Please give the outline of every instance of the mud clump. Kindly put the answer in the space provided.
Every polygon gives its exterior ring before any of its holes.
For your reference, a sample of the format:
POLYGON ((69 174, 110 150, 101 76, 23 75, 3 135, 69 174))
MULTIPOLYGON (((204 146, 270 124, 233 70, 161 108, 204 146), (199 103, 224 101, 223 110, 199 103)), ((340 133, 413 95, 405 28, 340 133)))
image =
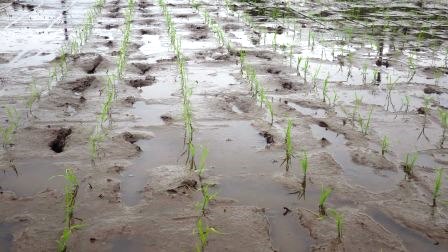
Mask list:
POLYGON ((49 147, 56 153, 62 153, 64 150, 67 140, 67 139, 72 133, 72 129, 70 128, 62 128, 56 131, 56 138, 49 143, 49 147))
POLYGON ((86 73, 91 74, 95 73, 96 70, 103 60, 103 58, 101 55, 94 53, 86 53, 82 54, 79 54, 74 57, 75 61, 86 73))
POLYGON ((138 138, 136 136, 129 132, 126 132, 122 134, 123 138, 125 141, 130 143, 133 144, 138 141, 138 138))
POLYGON ((269 68, 266 70, 267 73, 277 75, 281 73, 281 70, 277 69, 269 68))
POLYGON ((417 110, 418 115, 419 114, 423 114, 422 115, 426 114, 426 109, 423 107, 419 107, 417 110))
POLYGON ((104 44, 106 45, 104 46, 111 48, 113 46, 113 42, 114 41, 110 40, 104 44))
POLYGON ((295 88, 293 83, 288 81, 284 81, 286 82, 282 82, 281 85, 283 89, 292 90, 296 90, 296 88, 295 88))
POLYGON ((118 25, 116 24, 107 24, 105 27, 106 31, 107 30, 118 28, 118 25))
POLYGON ((89 77, 84 77, 76 80, 67 82, 64 84, 66 87, 67 88, 74 92, 82 92, 89 88, 96 79, 96 77, 92 76, 87 76, 89 77))
POLYGON ((169 124, 173 122, 173 118, 169 115, 163 115, 159 117, 166 123, 169 124))
POLYGON ((140 63, 132 63, 133 66, 137 68, 140 72, 141 75, 143 75, 147 72, 152 68, 150 64, 140 63))
POLYGON ((124 102, 128 104, 132 105, 136 102, 136 98, 132 96, 129 96, 125 98, 124 102))
POLYGON ((323 128, 328 129, 328 127, 329 127, 327 123, 323 121, 319 121, 318 123, 318 127, 319 126, 323 128))
POLYGON ((148 76, 144 79, 138 79, 130 80, 128 81, 128 85, 135 88, 139 88, 152 85, 155 81, 156 80, 154 76, 148 76))
POLYGON ((261 131, 263 132, 258 133, 265 138, 267 144, 270 144, 275 143, 274 138, 274 136, 270 133, 266 131, 261 131))
POLYGON ((441 87, 433 86, 427 85, 429 86, 426 86, 423 90, 424 93, 427 94, 435 94, 439 95, 443 93, 445 92, 443 91, 441 87))
POLYGON ((158 32, 154 30, 142 29, 141 31, 140 29, 140 34, 143 35, 156 35, 157 33, 158 32))

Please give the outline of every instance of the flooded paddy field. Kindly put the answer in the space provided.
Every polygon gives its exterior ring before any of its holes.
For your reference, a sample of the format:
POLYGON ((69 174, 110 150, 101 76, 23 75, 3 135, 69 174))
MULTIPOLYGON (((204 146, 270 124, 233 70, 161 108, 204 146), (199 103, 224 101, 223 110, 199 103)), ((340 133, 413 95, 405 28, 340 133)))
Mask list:
POLYGON ((0 251, 355 251, 448 251, 448 5, 445 0, 423 1, 345 1, 151 0, 0 0, 0 134, 0 251))

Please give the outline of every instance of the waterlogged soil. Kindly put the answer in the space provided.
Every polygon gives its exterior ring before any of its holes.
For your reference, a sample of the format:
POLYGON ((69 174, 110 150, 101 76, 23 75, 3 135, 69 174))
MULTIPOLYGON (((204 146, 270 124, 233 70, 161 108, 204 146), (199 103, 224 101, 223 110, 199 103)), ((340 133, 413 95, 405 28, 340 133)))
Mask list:
MULTIPOLYGON (((207 224, 219 231, 210 235, 206 251, 448 251, 448 206, 444 203, 448 198, 448 152, 440 143, 442 132, 439 110, 448 107, 447 34, 448 8, 439 1, 410 1, 393 3, 329 1, 322 3, 290 1, 198 1, 202 5, 200 13, 187 1, 166 1, 186 56, 189 81, 193 87, 194 142, 209 149, 205 179, 217 197, 210 205, 205 218, 207 224), (249 84, 241 73, 238 54, 233 50, 246 50, 246 61, 255 69, 275 112, 273 125, 266 110, 252 97, 249 84), (332 192, 326 205, 343 215, 342 238, 338 239, 335 220, 330 216, 318 217, 318 202, 322 187, 332 188, 332 192), (292 138, 295 153, 290 170, 286 173, 284 165, 284 132, 289 118, 293 121, 292 138), (230 52, 219 44, 212 31, 204 22, 204 9, 220 24, 233 48, 230 52), (445 169, 437 208, 431 207, 436 168, 445 169), (407 153, 418 153, 412 179, 406 177, 402 165, 407 153), (309 161, 309 172, 304 180, 300 165, 305 150, 309 161), (371 110, 368 132, 364 135, 359 125, 359 116, 366 121, 371 110), (385 155, 381 155, 381 138, 388 136, 391 145, 385 155), (324 83, 328 83, 328 96, 323 99, 324 83)), ((80 184, 75 207, 75 223, 83 223, 82 228, 73 232, 68 245, 68 251, 193 251, 198 241, 195 231, 198 215, 197 202, 201 199, 198 177, 185 166, 184 129, 179 75, 162 11, 157 1, 137 0, 124 79, 118 82, 118 96, 112 107, 112 120, 95 162, 91 162, 87 139, 95 128, 104 96, 102 91, 108 73, 116 71, 127 0, 107 1, 79 55, 69 55, 67 74, 50 92, 43 94, 30 113, 25 105, 30 93, 29 84, 34 80, 40 89, 46 88, 49 71, 65 41, 73 36, 92 2, 83 0, 45 1, 0 1, 0 105, 2 126, 7 124, 6 106, 13 107, 22 115, 13 145, 0 151, 0 251, 54 251, 64 226, 64 174, 67 167, 74 170, 80 184)))

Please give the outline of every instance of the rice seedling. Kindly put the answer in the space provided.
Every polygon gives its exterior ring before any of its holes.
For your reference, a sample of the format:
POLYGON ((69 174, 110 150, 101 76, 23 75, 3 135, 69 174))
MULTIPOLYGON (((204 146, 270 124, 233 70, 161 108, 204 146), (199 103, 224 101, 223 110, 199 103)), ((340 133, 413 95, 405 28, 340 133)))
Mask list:
POLYGON ((389 75, 387 79, 388 81, 386 88, 387 92, 386 99, 386 110, 389 111, 389 105, 393 105, 392 106, 395 111, 395 107, 392 100, 392 92, 394 89, 396 84, 399 79, 398 77, 395 81, 392 81, 392 77, 389 75))
POLYGON ((388 137, 386 136, 384 136, 381 141, 381 153, 383 157, 387 151, 388 153, 390 146, 390 141, 388 137))
POLYGON ((352 126, 354 127, 355 125, 355 120, 358 116, 359 118, 359 109, 362 103, 362 97, 358 97, 357 93, 355 92, 354 108, 353 109, 351 117, 352 126))
POLYGON ((317 78, 319 74, 321 67, 321 65, 319 65, 317 70, 314 73, 312 77, 313 89, 316 89, 317 87, 317 78))
POLYGON ((443 70, 439 69, 441 68, 436 68, 438 69, 434 70, 434 79, 435 83, 433 84, 438 85, 439 85, 440 80, 441 78, 444 74, 443 70))
POLYGON ((330 188, 324 188, 323 184, 322 186, 321 193, 320 195, 319 202, 318 208, 319 206, 319 212, 320 216, 326 216, 326 207, 325 205, 332 191, 332 189, 330 188))
POLYGON ((430 113, 430 106, 432 101, 431 97, 427 96, 424 96, 424 105, 423 110, 424 118, 423 122, 422 129, 419 134, 417 139, 418 139, 423 135, 429 142, 429 138, 426 136, 425 132, 426 126, 428 120, 427 119, 430 113))
POLYGON ((306 85, 307 79, 307 73, 310 66, 309 63, 309 58, 306 58, 305 61, 303 69, 304 75, 304 81, 306 85))
POLYGON ((197 206, 200 210, 203 216, 204 214, 204 217, 208 206, 210 202, 211 201, 215 199, 217 195, 216 193, 210 193, 209 190, 209 184, 203 183, 205 184, 201 184, 201 186, 200 190, 202 194, 202 198, 200 202, 197 205, 197 206))
POLYGON ((440 109, 439 112, 440 122, 442 129, 442 134, 440 142, 440 147, 443 148, 443 145, 446 139, 446 134, 448 127, 448 111, 443 109, 440 109))
POLYGON ((57 242, 58 248, 56 249, 60 252, 65 252, 67 249, 67 243, 69 240, 73 231, 81 228, 84 226, 81 224, 74 224, 74 214, 75 202, 77 195, 79 187, 77 179, 72 169, 66 169, 66 172, 64 176, 66 181, 65 190, 64 188, 65 194, 65 209, 64 220, 65 224, 63 232, 60 238, 57 242))
POLYGON ((332 106, 335 107, 336 105, 336 104, 338 97, 336 90, 333 90, 333 96, 332 101, 333 102, 329 102, 331 106, 331 103, 333 104, 332 106))
POLYGON ((326 98, 328 98, 329 102, 330 103, 331 103, 330 98, 328 96, 328 82, 329 84, 328 79, 329 77, 328 74, 324 81, 322 89, 323 102, 326 103, 326 98))
POLYGON ((329 209, 329 212, 332 218, 335 220, 336 224, 337 234, 338 234, 337 238, 339 242, 342 242, 343 230, 343 215, 335 210, 333 209, 329 209))
POLYGON ((418 153, 411 154, 407 153, 405 159, 403 166, 404 171, 409 179, 413 177, 413 172, 415 165, 416 162, 418 158, 418 153))
POLYGON ((196 170, 197 173, 200 181, 202 181, 204 173, 206 169, 206 160, 208 156, 208 149, 204 147, 202 150, 202 153, 200 159, 199 165, 197 169, 196 170))
POLYGON ((6 109, 6 113, 8 118, 6 126, 0 125, 0 131, 2 139, 2 144, 4 149, 6 149, 11 146, 14 142, 14 136, 19 125, 20 117, 15 108, 7 106, 5 109, 6 109))
POLYGON ((300 76, 300 64, 302 60, 302 56, 298 55, 297 62, 296 70, 297 72, 297 76, 300 76))
POLYGON ((119 79, 123 79, 123 73, 126 66, 127 60, 127 54, 129 43, 130 43, 131 27, 133 19, 134 12, 135 6, 135 0, 128 0, 128 6, 125 12, 125 29, 123 35, 123 39, 119 50, 119 54, 117 72, 117 76, 119 79))
POLYGON ((274 32, 274 34, 272 44, 274 51, 275 53, 277 50, 277 32, 274 32))
POLYGON ((404 112, 407 114, 409 110, 410 104, 410 97, 407 95, 405 95, 403 99, 402 97, 402 104, 400 110, 403 110, 404 107, 404 112))
POLYGON ((281 165, 285 164, 286 173, 287 171, 288 173, 292 160, 292 159, 294 156, 293 152, 293 148, 291 136, 293 125, 292 120, 289 119, 288 121, 287 128, 285 134, 285 156, 283 161, 281 164, 281 165))
POLYGON ((308 160, 307 152, 305 150, 303 153, 303 156, 301 160, 300 161, 301 167, 303 174, 304 178, 306 178, 309 165, 308 160))
POLYGON ((364 84, 366 83, 367 75, 367 69, 368 67, 366 63, 365 62, 362 66, 362 72, 361 72, 363 83, 364 84))
POLYGON ((442 179, 443 175, 443 170, 442 168, 438 168, 436 171, 436 175, 434 184, 434 188, 432 200, 433 201, 432 206, 432 207, 436 207, 437 205, 437 198, 439 198, 441 194, 440 190, 441 188, 442 179))
POLYGON ((269 113, 271 120, 270 124, 273 125, 274 117, 274 113, 271 101, 270 101, 266 98, 264 102, 269 112, 269 113))
POLYGON ((208 243, 208 238, 210 234, 215 233, 219 234, 219 233, 215 228, 207 226, 207 225, 203 220, 201 217, 199 217, 196 224, 196 232, 198 236, 199 240, 199 241, 196 245, 196 252, 204 252, 208 243))
POLYGON ((363 119, 359 114, 358 122, 360 126, 361 130, 361 132, 365 135, 367 135, 370 127, 372 111, 373 111, 373 107, 371 107, 371 108, 368 115, 367 119, 363 119))
POLYGON ((99 144, 104 141, 106 137, 106 133, 104 132, 103 131, 101 127, 97 125, 93 133, 89 136, 88 143, 89 147, 89 151, 92 163, 94 164, 95 161, 98 156, 99 144))
POLYGON ((40 91, 37 87, 36 82, 34 79, 30 84, 29 88, 31 93, 26 102, 26 106, 28 109, 31 116, 32 114, 32 108, 35 103, 39 100, 41 96, 41 92, 40 91))
POLYGON ((372 84, 379 84, 381 81, 381 74, 379 70, 375 68, 375 69, 372 70, 373 75, 372 84))
POLYGON ((416 73, 416 65, 414 59, 412 55, 411 54, 408 58, 408 66, 410 70, 409 75, 408 83, 410 83, 414 77, 416 73))

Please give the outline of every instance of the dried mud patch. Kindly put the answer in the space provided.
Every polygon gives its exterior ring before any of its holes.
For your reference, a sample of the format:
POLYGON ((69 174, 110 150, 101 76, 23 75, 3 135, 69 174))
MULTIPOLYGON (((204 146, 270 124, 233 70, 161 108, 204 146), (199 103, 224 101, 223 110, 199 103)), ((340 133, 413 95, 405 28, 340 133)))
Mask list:
POLYGON ((336 251, 366 251, 379 249, 386 251, 407 251, 399 238, 387 230, 368 216, 357 210, 349 209, 337 209, 344 215, 344 225, 342 241, 338 241, 335 222, 332 218, 328 217, 320 219, 314 214, 307 210, 299 208, 298 213, 300 222, 302 226, 309 230, 311 237, 315 239, 317 244, 311 246, 313 250, 336 251))

